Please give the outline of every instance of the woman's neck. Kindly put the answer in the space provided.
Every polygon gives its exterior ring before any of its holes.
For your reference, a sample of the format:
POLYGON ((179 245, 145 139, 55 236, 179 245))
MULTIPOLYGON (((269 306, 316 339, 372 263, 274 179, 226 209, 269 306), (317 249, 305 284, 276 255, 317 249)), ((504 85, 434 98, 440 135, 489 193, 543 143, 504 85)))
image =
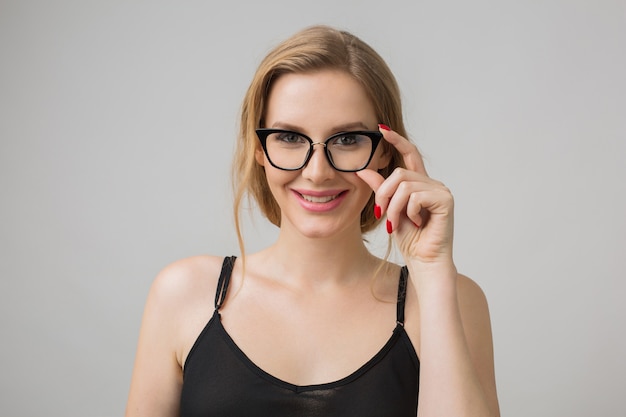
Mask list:
POLYGON ((359 228, 346 229, 330 236, 322 237, 310 237, 302 235, 296 228, 283 227, 275 244, 263 251, 268 262, 272 262, 277 270, 289 271, 290 281, 297 285, 314 286, 340 285, 349 283, 359 277, 368 276, 367 271, 371 273, 379 260, 369 252, 364 243, 359 228), (302 281, 299 285, 293 280, 302 281))

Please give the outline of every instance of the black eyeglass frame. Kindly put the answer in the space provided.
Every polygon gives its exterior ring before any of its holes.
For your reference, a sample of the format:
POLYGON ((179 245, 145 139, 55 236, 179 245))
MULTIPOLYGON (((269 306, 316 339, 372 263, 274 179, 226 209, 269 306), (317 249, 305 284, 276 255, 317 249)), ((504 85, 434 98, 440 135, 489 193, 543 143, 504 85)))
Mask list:
POLYGON ((313 146, 318 144, 324 146, 324 153, 328 161, 333 168, 340 172, 356 172, 365 169, 369 164, 383 136, 379 131, 345 131, 334 134, 322 142, 315 142, 307 136, 299 132, 281 129, 261 128, 255 130, 262 147, 267 158, 272 166, 278 169, 288 171, 298 171, 306 166, 313 154, 313 146), (332 140, 343 135, 361 135, 369 137, 372 142, 372 149, 369 157, 363 166, 357 169, 344 170, 336 167, 329 152, 327 144, 332 140), (268 153, 266 145, 267 137, 274 133, 291 133, 305 138, 309 143, 309 149, 302 165, 296 168, 284 168, 276 165, 271 159, 268 153))

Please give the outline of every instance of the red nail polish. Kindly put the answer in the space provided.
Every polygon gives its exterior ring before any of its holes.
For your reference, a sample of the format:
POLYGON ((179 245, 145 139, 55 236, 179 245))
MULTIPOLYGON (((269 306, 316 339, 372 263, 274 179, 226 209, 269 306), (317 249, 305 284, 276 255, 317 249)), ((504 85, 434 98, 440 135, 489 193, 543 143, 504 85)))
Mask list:
POLYGON ((393 232, 392 223, 388 220, 387 219, 386 224, 387 233, 390 234, 393 232))
POLYGON ((376 204, 374 206, 374 214, 376 219, 380 219, 382 214, 381 211, 381 207, 376 204))
POLYGON ((387 125, 383 124, 378 124, 378 126, 379 128, 384 130, 389 131, 391 130, 387 125))

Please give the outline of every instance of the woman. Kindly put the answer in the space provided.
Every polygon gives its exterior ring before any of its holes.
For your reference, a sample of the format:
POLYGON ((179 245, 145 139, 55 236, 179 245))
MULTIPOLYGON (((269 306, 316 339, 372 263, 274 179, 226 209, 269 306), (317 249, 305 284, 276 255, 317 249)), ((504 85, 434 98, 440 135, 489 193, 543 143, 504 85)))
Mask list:
MULTIPOLYGON (((262 61, 243 103, 240 135, 234 168, 236 189, 235 211, 238 219, 240 203, 246 194, 255 199, 264 215, 281 229, 277 241, 266 250, 237 259, 203 256, 178 261, 158 274, 149 294, 141 330, 126 416, 363 416, 498 416, 489 315, 483 292, 470 279, 458 274, 452 259, 453 199, 447 187, 428 177, 417 148, 406 139, 397 84, 385 63, 369 46, 348 33, 320 26, 303 30, 277 47, 262 61), (376 226, 385 215, 386 225, 406 263, 405 269, 372 255, 363 244, 363 234, 376 226)), ((237 230, 243 254, 243 243, 237 220, 237 230)))

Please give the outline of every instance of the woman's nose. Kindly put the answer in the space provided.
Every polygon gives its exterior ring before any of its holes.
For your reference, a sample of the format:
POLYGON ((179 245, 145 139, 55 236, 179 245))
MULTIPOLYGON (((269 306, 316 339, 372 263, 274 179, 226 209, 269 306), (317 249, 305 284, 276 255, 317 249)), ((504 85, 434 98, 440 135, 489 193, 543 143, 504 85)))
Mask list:
POLYGON ((336 171, 331 165, 325 152, 325 143, 314 143, 313 145, 312 154, 308 162, 303 169, 302 176, 316 183, 320 183, 334 177, 336 171))

